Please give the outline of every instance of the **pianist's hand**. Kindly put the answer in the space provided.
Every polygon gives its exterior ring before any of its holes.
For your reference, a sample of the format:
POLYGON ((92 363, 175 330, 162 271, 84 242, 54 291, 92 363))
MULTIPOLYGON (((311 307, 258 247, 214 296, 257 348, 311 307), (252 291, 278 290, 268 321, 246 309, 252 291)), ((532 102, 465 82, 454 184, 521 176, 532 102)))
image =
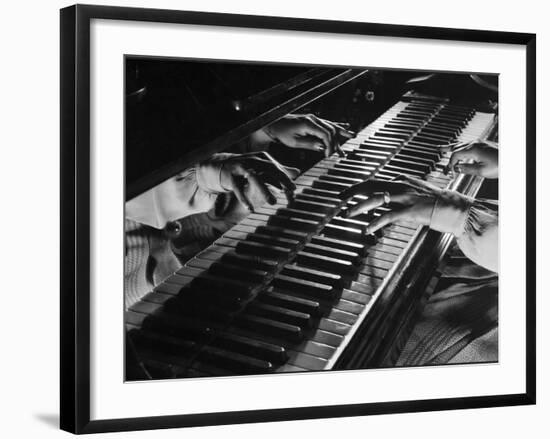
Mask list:
POLYGON ((288 115, 265 127, 261 130, 253 134, 253 142, 262 143, 276 141, 290 148, 297 148, 315 151, 324 152, 326 157, 336 152, 341 153, 340 144, 356 135, 348 129, 350 124, 339 123, 326 120, 311 114, 306 115, 288 115))
POLYGON ((450 171, 472 175, 477 175, 486 178, 493 179, 498 178, 498 149, 495 144, 488 142, 470 142, 457 149, 454 150, 449 162, 446 172, 450 171))
POLYGON ((300 172, 296 169, 283 166, 265 152, 255 152, 246 154, 234 155, 222 161, 218 174, 221 187, 225 190, 233 192, 240 203, 250 211, 254 212, 254 207, 265 203, 276 204, 276 198, 273 192, 282 191, 290 198, 296 187, 292 181, 300 172))
POLYGON ((389 224, 400 221, 412 222, 422 225, 426 225, 437 231, 453 233, 456 237, 461 233, 470 207, 473 200, 454 191, 442 190, 424 181, 403 176, 393 181, 371 180, 352 186, 342 193, 343 199, 348 199, 356 195, 360 195, 368 197, 347 210, 344 217, 352 217, 366 213, 380 206, 389 206, 392 210, 374 219, 368 226, 367 233, 372 233, 389 224))

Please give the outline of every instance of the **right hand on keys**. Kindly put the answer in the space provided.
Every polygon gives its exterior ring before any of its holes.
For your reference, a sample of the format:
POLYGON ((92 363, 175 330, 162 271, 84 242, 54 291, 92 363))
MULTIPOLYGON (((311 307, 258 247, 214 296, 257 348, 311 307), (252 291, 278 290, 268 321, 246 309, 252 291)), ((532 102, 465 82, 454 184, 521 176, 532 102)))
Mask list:
POLYGON ((491 179, 498 178, 498 147, 490 142, 475 141, 467 143, 453 145, 453 152, 446 170, 447 174, 449 171, 471 175, 475 175, 491 179))
POLYGON ((367 233, 372 233, 389 224, 400 221, 405 221, 428 226, 433 229, 442 232, 448 232, 458 236, 463 230, 464 223, 472 200, 454 191, 442 190, 422 180, 401 176, 392 181, 378 180, 369 180, 355 185, 345 190, 341 195, 343 199, 349 199, 356 195, 368 196, 367 199, 359 202, 345 212, 345 217, 351 217, 368 212, 378 207, 385 206, 394 207, 391 211, 380 216, 372 221, 367 228, 367 233))
POLYGON ((212 191, 221 190, 225 192, 233 192, 238 201, 250 211, 254 212, 254 207, 264 203, 275 204, 276 198, 273 192, 282 191, 290 199, 296 187, 292 180, 298 176, 299 169, 282 166, 266 152, 257 152, 239 155, 231 155, 223 154, 216 158, 200 165, 198 178, 199 184, 203 189, 212 191))

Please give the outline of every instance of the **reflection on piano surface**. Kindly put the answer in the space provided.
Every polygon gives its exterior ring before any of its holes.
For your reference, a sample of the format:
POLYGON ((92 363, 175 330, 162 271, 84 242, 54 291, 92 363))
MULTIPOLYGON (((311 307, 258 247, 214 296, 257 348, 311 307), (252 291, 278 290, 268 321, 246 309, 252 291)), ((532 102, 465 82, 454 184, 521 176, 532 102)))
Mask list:
POLYGON ((125 319, 131 348, 152 379, 380 367, 392 365, 414 320, 414 316, 433 284, 432 274, 453 239, 407 222, 390 225, 375 236, 364 234, 370 221, 388 208, 383 207, 351 219, 342 218, 342 212, 362 197, 342 201, 340 193, 353 184, 375 177, 389 180, 403 174, 424 179, 441 188, 450 188, 474 196, 482 183, 480 178, 461 175, 455 178, 442 173, 450 154, 442 152, 439 146, 455 140, 464 141, 487 138, 495 131, 496 114, 456 104, 445 98, 409 92, 342 146, 346 156, 319 158, 295 180, 297 188, 293 201, 279 195, 276 205, 266 205, 251 214, 185 263, 181 268, 127 310, 125 319))

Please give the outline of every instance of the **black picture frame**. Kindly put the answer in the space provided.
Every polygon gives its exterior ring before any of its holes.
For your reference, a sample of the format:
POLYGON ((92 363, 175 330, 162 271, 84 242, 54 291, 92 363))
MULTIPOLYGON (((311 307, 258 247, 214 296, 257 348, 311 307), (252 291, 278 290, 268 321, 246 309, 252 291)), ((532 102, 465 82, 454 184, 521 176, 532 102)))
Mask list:
POLYGON ((61 10, 60 30, 61 132, 61 280, 60 423, 63 430, 75 433, 89 433, 290 420, 299 420, 326 417, 336 417, 534 404, 536 399, 535 305, 536 261, 535 201, 536 197, 535 149, 536 129, 536 38, 534 34, 365 23, 306 19, 100 6, 76 5, 61 10), (506 395, 309 407, 216 413, 187 414, 123 419, 90 420, 90 147, 90 23, 91 19, 122 20, 300 31, 473 42, 512 44, 526 46, 526 110, 527 180, 526 209, 526 290, 528 294, 526 305, 526 392, 506 395))

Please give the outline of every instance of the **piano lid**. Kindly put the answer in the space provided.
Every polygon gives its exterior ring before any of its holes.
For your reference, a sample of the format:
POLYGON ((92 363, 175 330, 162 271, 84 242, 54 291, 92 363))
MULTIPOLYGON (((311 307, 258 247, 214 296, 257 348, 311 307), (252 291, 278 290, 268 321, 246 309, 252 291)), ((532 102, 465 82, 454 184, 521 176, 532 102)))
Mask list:
POLYGON ((181 60, 137 57, 126 57, 125 152, 126 200, 131 199, 195 163, 227 148, 264 126, 324 95, 343 84, 364 74, 367 70, 339 68, 317 68, 284 65, 181 60))

